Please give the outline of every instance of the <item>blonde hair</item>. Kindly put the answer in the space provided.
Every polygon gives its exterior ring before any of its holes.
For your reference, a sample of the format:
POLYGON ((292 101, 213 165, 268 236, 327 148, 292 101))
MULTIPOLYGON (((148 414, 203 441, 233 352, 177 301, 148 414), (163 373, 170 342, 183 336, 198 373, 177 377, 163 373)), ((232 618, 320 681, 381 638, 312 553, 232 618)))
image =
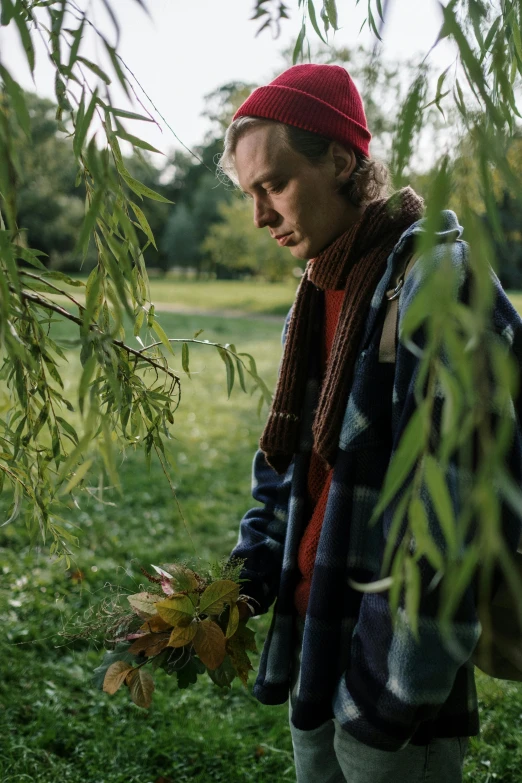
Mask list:
MULTIPOLYGON (((225 133, 224 151, 218 162, 218 172, 224 175, 237 186, 238 182, 235 161, 235 151, 239 140, 250 128, 269 123, 277 125, 283 140, 289 148, 305 157, 313 163, 319 163, 327 153, 332 140, 321 135, 286 124, 262 118, 243 116, 232 122, 225 133)), ((355 207, 365 206, 378 199, 386 197, 390 194, 390 177, 388 167, 380 161, 368 158, 360 153, 356 152, 356 166, 349 180, 343 187, 341 191, 355 207)))

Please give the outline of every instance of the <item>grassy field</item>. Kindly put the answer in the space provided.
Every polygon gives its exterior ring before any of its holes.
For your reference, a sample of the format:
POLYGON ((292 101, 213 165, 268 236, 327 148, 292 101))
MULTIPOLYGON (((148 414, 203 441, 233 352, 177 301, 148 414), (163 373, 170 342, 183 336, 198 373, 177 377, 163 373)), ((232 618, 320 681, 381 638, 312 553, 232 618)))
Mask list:
MULTIPOLYGON (((157 690, 149 713, 134 706, 124 691, 110 697, 93 689, 89 679, 101 653, 84 642, 67 643, 59 631, 107 592, 108 582, 136 592, 143 579, 137 566, 194 557, 194 547, 202 561, 226 555, 234 545, 239 520, 250 504, 249 490, 251 457, 263 422, 257 418, 255 401, 236 389, 227 401, 223 365, 208 347, 190 351, 193 380, 184 382, 182 405, 173 428, 177 494, 190 530, 188 536, 161 471, 155 463, 148 474, 141 455, 128 452, 121 465, 123 496, 107 492, 102 502, 86 496, 70 513, 71 525, 77 525, 81 544, 70 571, 52 565, 44 550, 31 544, 20 524, 0 528, 0 611, 3 676, 0 680, 0 781, 12 783, 137 783, 172 782, 283 783, 294 779, 286 706, 263 708, 240 684, 224 694, 208 680, 181 692, 162 672, 156 675, 157 690)), ((522 736, 518 728, 522 714, 522 689, 483 677, 479 681, 483 731, 480 739, 472 741, 464 778, 475 783, 521 783, 522 736)), ((187 336, 204 327, 203 339, 234 342, 239 349, 253 353, 268 384, 273 384, 280 355, 280 324, 252 319, 161 314, 161 323, 170 336, 187 336)), ((268 617, 254 621, 260 645, 267 630, 268 617)), ((68 371, 71 382, 77 376, 78 366, 72 359, 68 371)))
MULTIPOLYGON (((298 281, 292 280, 280 283, 269 283, 258 281, 202 281, 180 280, 168 276, 159 278, 151 278, 150 283, 151 300, 157 305, 157 309, 170 308, 180 311, 197 311, 208 312, 219 311, 219 313, 283 316, 287 313, 293 300, 298 281)), ((81 297, 81 288, 64 285, 64 288, 81 297)))
POLYGON ((297 285, 297 280, 280 283, 229 281, 210 281, 206 282, 178 281, 167 278, 163 281, 156 279, 151 280, 151 297, 154 302, 186 308, 248 312, 252 314, 286 315, 293 299, 297 285))

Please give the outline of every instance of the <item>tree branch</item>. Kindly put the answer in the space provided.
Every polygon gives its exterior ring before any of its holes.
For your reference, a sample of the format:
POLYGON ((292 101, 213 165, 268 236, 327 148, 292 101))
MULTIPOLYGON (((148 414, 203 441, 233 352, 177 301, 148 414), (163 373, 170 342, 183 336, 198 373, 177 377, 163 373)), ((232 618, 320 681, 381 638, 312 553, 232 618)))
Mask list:
MULTIPOLYGON (((145 361, 156 369, 172 378, 179 387, 181 378, 171 370, 153 359, 143 354, 143 349, 139 351, 130 347, 120 340, 111 337, 111 342, 117 347, 125 351, 129 354, 145 361)), ((82 319, 74 315, 65 309, 58 305, 50 302, 35 294, 30 293, 26 291, 22 291, 21 295, 23 299, 30 301, 46 309, 56 313, 80 326, 84 326, 82 319)), ((105 333, 95 324, 90 324, 89 329, 102 335, 105 333)))
MULTIPOLYGON (((239 360, 248 372, 249 371, 244 361, 240 358, 239 354, 234 353, 232 350, 219 343, 211 342, 207 340, 200 340, 193 338, 168 338, 168 343, 177 343, 179 342, 183 343, 200 344, 209 347, 221 348, 239 360)), ((157 341, 141 349, 141 352, 149 350, 155 347, 163 345, 162 341, 157 341)))
POLYGON ((21 268, 20 273, 25 276, 38 281, 54 290, 58 293, 65 296, 72 302, 77 306, 80 311, 85 309, 84 305, 80 303, 72 296, 62 289, 49 282, 45 279, 39 276, 29 272, 21 268))

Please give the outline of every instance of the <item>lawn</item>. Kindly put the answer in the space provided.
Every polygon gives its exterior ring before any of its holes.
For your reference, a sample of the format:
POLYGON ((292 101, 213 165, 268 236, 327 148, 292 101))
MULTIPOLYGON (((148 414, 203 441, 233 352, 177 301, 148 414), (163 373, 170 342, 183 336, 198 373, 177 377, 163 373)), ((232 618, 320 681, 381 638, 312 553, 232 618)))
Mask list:
POLYGON ((185 309, 197 309, 234 311, 272 315, 286 315, 293 299, 297 285, 296 279, 281 283, 269 283, 258 281, 195 281, 173 280, 168 277, 164 280, 151 279, 151 298, 155 302, 185 309))
MULTIPOLYGON (((245 281, 229 280, 207 281, 181 280, 168 275, 160 278, 151 278, 150 283, 151 298, 159 310, 169 308, 182 312, 187 311, 216 312, 241 315, 248 314, 257 315, 285 316, 292 303, 298 282, 294 279, 279 283, 269 283, 256 280, 245 281)), ((62 287, 82 299, 82 289, 60 283, 62 287)), ((56 295, 56 300, 63 300, 62 296, 56 295)))
MULTIPOLYGON (((138 566, 194 557, 194 549, 203 561, 226 555, 234 545, 239 520, 249 505, 250 462, 263 421, 257 417, 255 400, 235 389, 227 401, 223 364, 209 347, 191 350, 192 381, 184 381, 182 403, 173 426, 176 492, 191 535, 186 530, 160 468, 154 462, 148 474, 141 454, 127 453, 121 464, 122 497, 109 490, 101 498, 84 497, 70 512, 71 525, 78 525, 80 541, 74 564, 69 571, 51 564, 43 548, 31 544, 21 524, 0 528, 0 617, 3 632, 0 641, 4 672, 0 682, 0 707, 3 723, 0 742, 0 780, 8 782, 69 783, 153 783, 160 780, 241 783, 252 781, 268 783, 294 780, 286 706, 265 708, 253 699, 250 690, 238 685, 223 693, 207 680, 188 690, 178 691, 172 679, 156 674, 157 690, 149 713, 134 706, 124 691, 110 697, 91 688, 90 675, 100 659, 100 652, 84 642, 68 643, 59 632, 107 592, 106 584, 117 584, 136 593, 143 579, 138 566)), ((464 779, 477 783, 519 783, 522 764, 522 737, 518 729, 522 715, 522 688, 481 677, 479 681, 483 730, 481 739, 472 741, 464 779)), ((170 336, 189 336, 204 327, 202 338, 232 343, 256 356, 261 374, 272 385, 280 356, 280 323, 262 320, 161 313, 161 323, 170 336)), ((267 616, 253 622, 260 644, 267 632, 267 616)), ((68 370, 71 384, 78 373, 78 364, 72 358, 68 370)))

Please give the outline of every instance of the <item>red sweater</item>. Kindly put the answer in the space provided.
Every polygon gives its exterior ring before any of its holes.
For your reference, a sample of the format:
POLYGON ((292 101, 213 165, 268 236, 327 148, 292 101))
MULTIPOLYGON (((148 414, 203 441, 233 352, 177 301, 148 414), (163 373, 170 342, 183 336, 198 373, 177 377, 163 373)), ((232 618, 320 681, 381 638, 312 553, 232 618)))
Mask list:
MULTIPOLYGON (((328 468, 313 449, 311 458, 308 476, 308 491, 312 509, 312 514, 304 533, 300 545, 298 555, 298 564, 301 575, 301 579, 295 591, 295 605, 298 613, 301 617, 305 617, 308 604, 312 577, 321 530, 333 473, 333 468, 328 468)), ((344 291, 325 291, 325 326, 324 330, 322 364, 324 371, 330 356, 344 296, 344 291)))

